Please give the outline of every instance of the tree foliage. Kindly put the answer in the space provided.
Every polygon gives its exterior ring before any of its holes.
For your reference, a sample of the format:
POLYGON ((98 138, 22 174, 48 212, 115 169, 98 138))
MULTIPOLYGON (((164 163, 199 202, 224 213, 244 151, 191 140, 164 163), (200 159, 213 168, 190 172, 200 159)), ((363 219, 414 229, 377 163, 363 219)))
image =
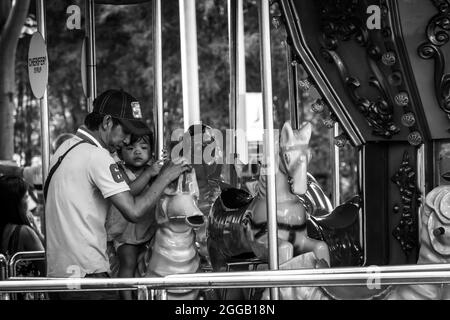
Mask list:
MULTIPOLYGON (((136 97, 141 103, 145 116, 151 118, 153 105, 153 64, 152 1, 134 5, 96 5, 96 57, 98 93, 110 88, 122 88, 136 97)), ((81 48, 84 37, 84 0, 47 0, 47 45, 49 57, 49 80, 48 93, 51 116, 51 134, 54 139, 60 132, 74 132, 82 122, 87 111, 81 81, 81 48), (74 4, 80 6, 82 17, 82 30, 68 30, 66 26, 67 15, 66 8, 74 4)), ((229 107, 230 77, 227 0, 196 0, 197 15, 200 108, 202 122, 222 130, 229 128, 229 107)), ((183 126, 183 120, 179 17, 179 5, 177 0, 162 1, 163 89, 165 130, 167 139, 173 130, 183 126)), ((278 28, 272 27, 271 34, 273 96, 275 128, 281 128, 284 121, 289 119, 289 108, 285 41, 286 33, 282 25, 278 28)), ((330 169, 330 142, 328 129, 323 125, 321 116, 310 112, 310 107, 315 97, 305 92, 303 104, 305 110, 303 119, 313 122, 314 130, 311 145, 313 152, 313 160, 310 165, 310 171, 320 179, 326 190, 331 191, 330 169)), ((257 0, 246 0, 244 4, 246 68, 246 80, 247 92, 261 92, 260 63, 260 51, 257 0)), ((39 111, 36 104, 30 100, 17 110, 16 133, 16 152, 23 154, 28 163, 33 155, 39 154, 39 111)), ((16 70, 22 80, 25 65, 22 60, 27 58, 21 53, 16 70)), ((20 84, 22 96, 29 98, 29 91, 20 84)), ((276 6, 271 6, 272 13, 275 17, 280 14, 276 6)))

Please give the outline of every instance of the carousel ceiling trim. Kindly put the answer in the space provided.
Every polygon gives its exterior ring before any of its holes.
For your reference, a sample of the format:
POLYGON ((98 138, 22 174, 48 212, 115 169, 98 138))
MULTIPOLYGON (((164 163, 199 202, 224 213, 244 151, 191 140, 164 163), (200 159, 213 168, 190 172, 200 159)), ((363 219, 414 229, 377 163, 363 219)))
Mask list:
POLYGON ((439 106, 450 120, 450 74, 445 72, 445 56, 441 49, 445 45, 449 42, 450 37, 448 32, 450 29, 450 3, 446 0, 430 0, 439 12, 431 18, 426 28, 427 42, 421 44, 418 49, 419 56, 424 59, 434 59, 434 81, 435 93, 439 106))
POLYGON ((404 40, 402 26, 400 18, 400 12, 398 0, 381 0, 382 5, 387 7, 388 14, 386 24, 391 26, 392 32, 390 36, 390 42, 395 48, 395 50, 402 59, 398 59, 399 65, 404 74, 404 79, 403 84, 405 88, 401 91, 409 92, 411 99, 412 110, 405 108, 401 121, 404 126, 410 128, 410 136, 412 132, 418 131, 417 127, 421 129, 419 130, 423 135, 424 140, 430 140, 431 135, 430 129, 426 120, 424 109, 418 88, 417 87, 410 59, 409 58, 407 47, 404 40))
POLYGON ((292 45, 293 55, 293 63, 297 62, 301 62, 304 66, 307 72, 315 83, 317 89, 322 96, 324 100, 328 103, 333 114, 339 122, 349 139, 356 148, 366 143, 362 133, 346 109, 343 103, 325 75, 318 62, 307 45, 301 24, 299 18, 292 0, 278 0, 288 36, 288 43, 292 45))
MULTIPOLYGON (((400 132, 400 127, 394 120, 394 108, 398 106, 403 107, 409 104, 407 93, 396 93, 394 88, 388 82, 381 68, 385 70, 396 64, 396 54, 392 52, 383 53, 379 44, 374 38, 373 33, 368 30, 364 18, 358 12, 360 1, 328 1, 324 0, 320 2, 322 47, 321 52, 322 56, 327 62, 332 63, 337 67, 339 75, 349 97, 372 129, 372 134, 381 137, 389 139, 400 132), (353 39, 358 45, 366 50, 367 63, 371 74, 367 80, 367 84, 378 91, 379 97, 371 99, 360 94, 361 80, 357 77, 351 74, 338 47, 353 39)), ((385 38, 391 34, 383 33, 385 38)))

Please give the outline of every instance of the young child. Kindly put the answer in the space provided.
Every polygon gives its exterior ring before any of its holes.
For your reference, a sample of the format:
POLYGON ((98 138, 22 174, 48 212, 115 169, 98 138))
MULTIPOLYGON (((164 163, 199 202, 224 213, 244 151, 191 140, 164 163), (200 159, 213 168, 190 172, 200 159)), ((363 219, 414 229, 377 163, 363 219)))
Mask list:
MULTIPOLYGON (((106 222, 106 228, 108 236, 108 241, 112 241, 119 260, 119 267, 118 276, 128 278, 134 277, 137 264, 138 255, 143 247, 152 237, 156 230, 155 218, 153 214, 149 214, 147 219, 138 223, 132 223, 127 221, 115 206, 111 206, 106 222)), ((118 153, 120 159, 119 166, 130 187, 130 190, 133 195, 138 195, 146 188, 153 177, 157 176, 161 169, 162 163, 158 161, 153 162, 152 166, 148 165, 151 155, 151 147, 152 139, 149 135, 141 137, 136 137, 132 136, 130 144, 123 147, 118 153)), ((122 299, 131 300, 132 296, 130 291, 121 291, 122 299)))

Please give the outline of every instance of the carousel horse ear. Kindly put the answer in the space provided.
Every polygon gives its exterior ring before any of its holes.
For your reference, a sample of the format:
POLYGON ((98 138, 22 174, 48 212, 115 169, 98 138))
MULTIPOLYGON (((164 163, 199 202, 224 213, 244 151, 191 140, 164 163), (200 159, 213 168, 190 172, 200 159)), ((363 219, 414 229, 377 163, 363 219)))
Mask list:
POLYGON ((167 207, 169 198, 168 197, 164 197, 166 198, 160 200, 160 206, 161 204, 160 210, 156 210, 156 220, 157 224, 161 224, 165 223, 169 221, 167 213, 167 207))
POLYGON ((193 167, 192 170, 190 172, 186 172, 186 181, 188 185, 189 190, 188 190, 190 193, 198 198, 199 196, 199 190, 196 175, 195 170, 193 167))
POLYGON ((292 142, 294 139, 294 133, 289 121, 286 121, 283 126, 281 133, 280 140, 280 144, 285 145, 287 145, 288 142, 292 142))
POLYGON ((302 144, 308 144, 311 138, 312 130, 312 126, 310 122, 305 122, 298 131, 298 135, 299 139, 302 144))

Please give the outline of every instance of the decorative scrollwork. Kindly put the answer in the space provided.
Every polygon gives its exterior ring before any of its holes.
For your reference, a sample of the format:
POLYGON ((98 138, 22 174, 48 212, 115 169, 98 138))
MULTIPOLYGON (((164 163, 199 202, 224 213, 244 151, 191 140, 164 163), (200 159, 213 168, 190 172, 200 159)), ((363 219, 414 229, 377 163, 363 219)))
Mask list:
MULTIPOLYGON (((408 256, 411 251, 415 248, 417 248, 418 243, 417 228, 417 221, 415 213, 417 206, 419 192, 416 186, 416 174, 409 161, 409 155, 407 151, 405 151, 403 157, 400 167, 391 180, 396 184, 399 190, 401 199, 402 206, 401 217, 399 223, 394 229, 392 233, 395 239, 399 242, 404 253, 408 256)), ((398 204, 396 209, 394 206, 394 213, 398 212, 398 204)))
POLYGON ((395 54, 393 53, 383 55, 379 47, 370 42, 369 35, 365 22, 358 14, 358 10, 359 0, 323 0, 321 3, 322 46, 321 53, 325 60, 336 65, 347 92, 359 110, 364 116, 368 122, 369 126, 373 128, 373 134, 386 138, 390 138, 394 135, 400 132, 400 128, 394 123, 393 116, 394 111, 392 102, 387 102, 391 99, 387 90, 388 85, 384 79, 382 73, 377 65, 378 62, 388 64, 395 63, 395 54), (350 74, 347 67, 342 59, 337 52, 340 41, 346 41, 352 39, 365 48, 370 61, 369 65, 374 74, 369 79, 369 84, 380 92, 380 97, 373 101, 359 95, 358 90, 361 86, 360 80, 350 74))
POLYGON ((448 43, 450 39, 449 33, 450 29, 450 3, 446 0, 431 0, 439 12, 434 16, 431 19, 427 26, 426 31, 428 41, 420 45, 418 49, 419 56, 424 59, 434 59, 435 63, 435 93, 440 107, 447 115, 450 119, 450 74, 445 73, 445 57, 440 47, 448 43))
MULTIPOLYGON (((329 50, 323 48, 321 52, 323 57, 329 61, 334 63, 338 68, 340 76, 344 83, 348 93, 360 111, 365 117, 368 123, 373 129, 373 134, 389 138, 400 131, 398 127, 393 121, 393 108, 382 98, 380 98, 375 101, 371 101, 359 95, 357 91, 361 86, 360 82, 357 78, 350 76, 346 65, 335 51, 329 50)), ((382 87, 375 77, 370 78, 370 84, 384 94, 382 87)))

